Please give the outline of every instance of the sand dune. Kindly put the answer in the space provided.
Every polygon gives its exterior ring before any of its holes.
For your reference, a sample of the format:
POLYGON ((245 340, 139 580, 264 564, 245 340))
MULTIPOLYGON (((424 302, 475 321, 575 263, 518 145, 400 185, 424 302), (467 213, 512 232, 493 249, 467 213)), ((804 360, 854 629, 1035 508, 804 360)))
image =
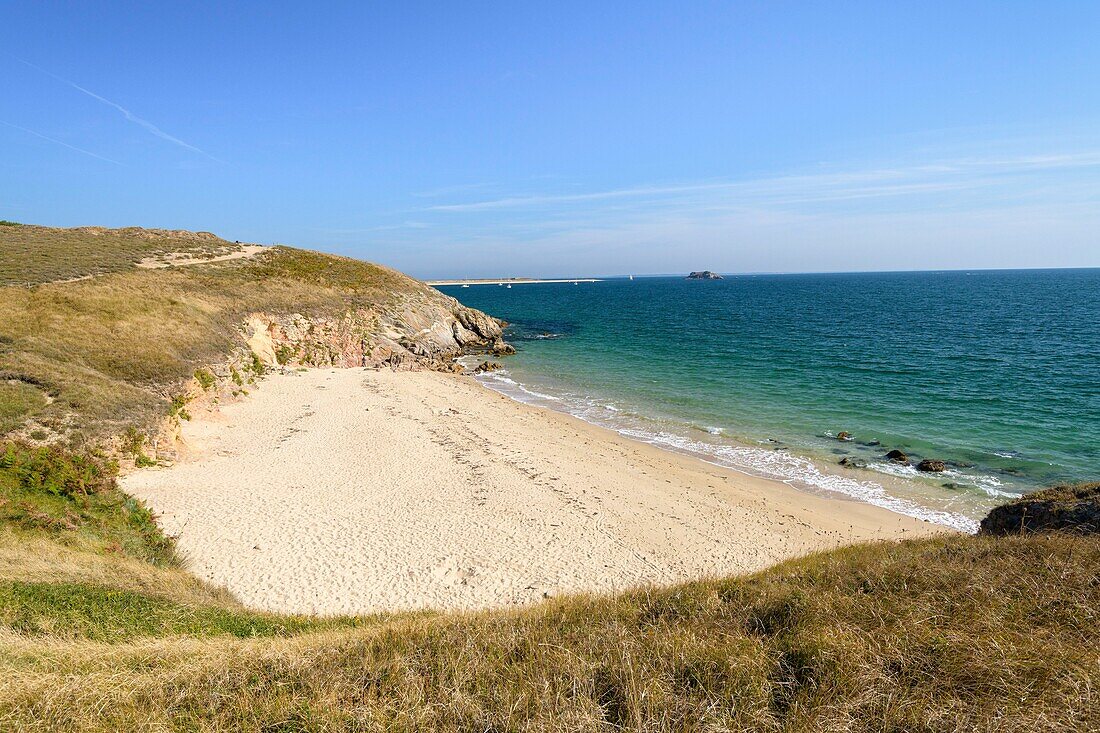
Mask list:
POLYGON ((857 540, 944 531, 928 524, 867 505, 805 494, 777 482, 758 479, 644 445, 563 415, 515 402, 464 377, 433 373, 345 369, 271 376, 248 399, 185 425, 184 436, 192 456, 170 468, 141 470, 124 479, 124 489, 150 503, 201 577, 227 587, 249 606, 272 610, 328 614, 416 608, 469 609, 533 602, 549 595, 583 591, 611 591, 638 585, 757 570, 784 558, 857 540))

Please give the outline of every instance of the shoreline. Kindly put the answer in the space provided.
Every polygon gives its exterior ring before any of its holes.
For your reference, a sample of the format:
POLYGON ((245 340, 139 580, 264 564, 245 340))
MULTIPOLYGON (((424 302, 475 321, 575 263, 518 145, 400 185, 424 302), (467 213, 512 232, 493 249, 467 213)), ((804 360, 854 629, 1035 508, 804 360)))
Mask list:
MULTIPOLYGON (((880 471, 875 468, 844 469, 806 451, 775 441, 763 444, 750 442, 694 425, 684 425, 701 433, 693 438, 688 431, 678 433, 658 432, 622 421, 618 406, 601 418, 589 416, 593 407, 611 400, 588 396, 588 407, 580 407, 564 397, 538 391, 544 387, 533 387, 512 379, 509 369, 474 375, 479 383, 520 403, 560 413, 635 441, 753 477, 780 482, 800 491, 834 499, 867 503, 896 513, 970 533, 977 531, 979 521, 991 507, 984 507, 977 515, 961 513, 915 478, 880 471)), ((940 478, 955 478, 955 474, 945 473, 940 478)), ((476 360, 467 362, 472 369, 476 360)))
POLYGON ((640 442, 563 413, 520 403, 467 377, 427 372, 345 369, 271 375, 251 396, 184 425, 183 436, 191 455, 170 468, 140 470, 122 479, 126 491, 147 502, 201 578, 227 588, 249 606, 267 610, 324 615, 419 609, 468 610, 523 605, 561 594, 618 591, 634 587, 756 571, 789 558, 858 541, 919 536, 952 531, 857 501, 838 501, 640 442))

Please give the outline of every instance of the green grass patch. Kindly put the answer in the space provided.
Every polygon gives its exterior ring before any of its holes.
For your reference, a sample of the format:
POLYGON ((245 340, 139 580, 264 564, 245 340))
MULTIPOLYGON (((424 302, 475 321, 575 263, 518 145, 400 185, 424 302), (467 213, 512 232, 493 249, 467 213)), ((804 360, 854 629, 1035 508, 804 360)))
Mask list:
POLYGON ((48 400, 44 392, 36 386, 17 380, 5 380, 0 382, 0 435, 21 425, 48 404, 48 400))
POLYGON ((258 637, 286 636, 309 631, 360 626, 366 623, 365 619, 351 618, 324 620, 309 617, 283 616, 208 606, 187 605, 152 595, 86 583, 9 582, 0 582, 0 626, 22 634, 116 642, 142 637, 171 635, 258 637))
POLYGON ((121 553, 162 566, 177 566, 179 562, 173 542, 162 533, 148 509, 140 502, 119 490, 116 482, 117 464, 94 452, 69 452, 56 447, 36 447, 10 442, 0 445, 0 524, 24 531, 49 536, 71 547, 101 553, 121 553))

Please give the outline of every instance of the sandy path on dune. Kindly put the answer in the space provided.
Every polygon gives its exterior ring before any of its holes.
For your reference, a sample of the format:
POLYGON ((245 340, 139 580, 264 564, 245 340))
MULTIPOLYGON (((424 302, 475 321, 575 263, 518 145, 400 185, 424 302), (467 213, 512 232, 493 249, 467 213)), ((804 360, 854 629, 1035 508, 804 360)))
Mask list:
POLYGON ((206 264, 250 258, 268 249, 263 245, 241 245, 239 249, 228 254, 203 258, 175 253, 164 256, 148 258, 136 263, 136 267, 144 269, 161 269, 202 264, 206 264))
POLYGON ((124 478, 124 489, 149 503, 202 578, 227 587, 248 605, 269 610, 329 614, 429 607, 466 609, 525 603, 568 592, 607 590, 756 570, 788 557, 856 540, 925 534, 943 529, 868 505, 805 494, 778 482, 755 478, 629 440, 565 415, 517 403, 464 377, 429 372, 347 369, 270 376, 247 399, 185 425, 184 436, 193 456, 169 468, 141 470, 124 478))

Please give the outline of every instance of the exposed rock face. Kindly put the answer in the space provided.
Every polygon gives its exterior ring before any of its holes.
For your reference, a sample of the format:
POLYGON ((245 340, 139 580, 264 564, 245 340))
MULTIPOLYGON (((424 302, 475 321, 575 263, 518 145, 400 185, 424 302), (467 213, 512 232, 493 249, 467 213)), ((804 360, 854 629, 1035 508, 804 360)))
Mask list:
POLYGON ((492 353, 499 355, 512 355, 516 353, 516 351, 514 347, 504 342, 502 338, 498 337, 492 342, 491 349, 492 353))
POLYGON ((908 464, 909 460, 908 456, 900 450, 894 449, 887 453, 885 457, 890 460, 895 462, 908 464))
POLYGON ((462 306, 455 299, 454 303, 457 307, 453 312, 456 321, 460 326, 479 337, 482 341, 498 339, 502 336, 501 324, 495 319, 480 311, 462 306))
POLYGON ((686 279, 713 280, 719 280, 724 278, 720 275, 708 270, 702 271, 694 271, 689 274, 686 279))
POLYGON ((981 523, 979 533, 990 535, 1006 535, 1048 531, 1061 531, 1083 534, 1100 534, 1100 483, 1084 484, 1052 487, 1020 498, 992 510, 981 523))
POLYGON ((936 473, 945 471, 946 467, 944 461, 932 459, 924 459, 919 462, 916 467, 917 470, 923 472, 936 473))
POLYGON ((339 318, 306 316, 302 314, 278 315, 255 313, 245 323, 245 340, 250 350, 266 366, 295 365, 327 367, 390 366, 397 368, 431 368, 449 370, 453 358, 467 351, 490 351, 496 354, 514 354, 514 349, 503 340, 501 323, 480 311, 463 306, 457 300, 432 291, 414 299, 410 298, 382 310, 364 309, 351 310, 339 318))

